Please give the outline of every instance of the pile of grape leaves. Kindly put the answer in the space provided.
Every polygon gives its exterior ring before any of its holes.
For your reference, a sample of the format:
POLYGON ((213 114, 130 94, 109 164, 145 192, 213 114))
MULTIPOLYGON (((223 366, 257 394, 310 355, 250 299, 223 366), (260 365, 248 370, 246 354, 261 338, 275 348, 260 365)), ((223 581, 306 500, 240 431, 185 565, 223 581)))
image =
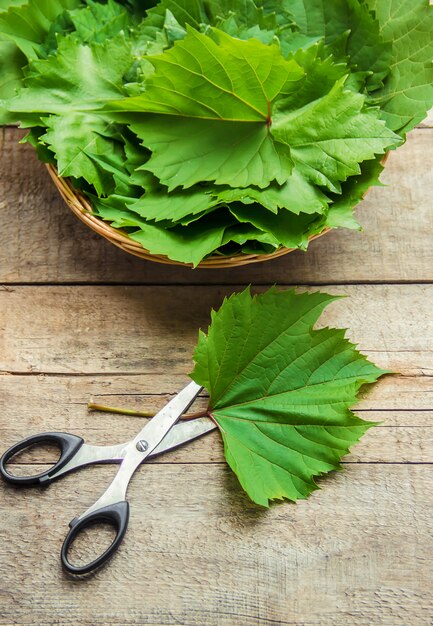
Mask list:
POLYGON ((20 122, 41 160, 56 166, 59 172, 89 197, 95 212, 153 253, 196 265, 209 254, 269 253, 283 247, 306 249, 309 237, 329 227, 359 228, 352 211, 368 187, 378 183, 383 155, 401 144, 433 104, 433 9, 428 0, 165 0, 100 1, 81 0, 0 0, 0 123, 20 122))

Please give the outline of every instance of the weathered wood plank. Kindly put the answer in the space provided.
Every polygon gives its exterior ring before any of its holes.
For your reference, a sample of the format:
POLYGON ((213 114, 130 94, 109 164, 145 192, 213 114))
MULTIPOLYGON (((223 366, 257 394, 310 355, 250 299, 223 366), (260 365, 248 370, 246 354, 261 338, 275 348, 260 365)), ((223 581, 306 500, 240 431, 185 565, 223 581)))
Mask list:
MULTIPOLYGON (((379 421, 383 424, 368 432, 344 459, 345 463, 433 463, 433 426, 396 426, 386 425, 388 415, 372 413, 367 416, 373 421, 379 421)), ((71 431, 83 437, 89 443, 97 445, 119 443, 130 440, 135 435, 140 426, 126 426, 118 422, 112 427, 106 423, 90 430, 84 428, 68 429, 62 426, 61 420, 53 421, 52 426, 44 421, 40 428, 28 430, 16 424, 13 432, 0 428, 0 438, 4 449, 25 436, 45 430, 71 431)), ((148 462, 153 464, 212 463, 225 464, 221 438, 217 432, 213 432, 200 439, 148 462)), ((26 453, 26 464, 19 458, 19 464, 24 467, 34 464, 54 464, 58 457, 52 449, 43 449, 37 452, 26 453)), ((409 411, 409 415, 400 416, 402 420, 416 421, 423 417, 409 411)))
POLYGON ((324 489, 298 505, 279 504, 266 511, 253 506, 241 493, 234 477, 224 467, 216 465, 150 466, 133 481, 129 494, 132 511, 130 529, 114 562, 84 582, 71 581, 61 574, 58 555, 69 519, 85 508, 104 487, 110 473, 107 468, 96 468, 79 476, 69 477, 44 491, 22 490, 0 487, 2 510, 8 514, 0 516, 1 557, 0 598, 0 624, 124 625, 253 626, 281 625, 358 626, 409 624, 413 626, 427 626, 432 615, 431 572, 432 536, 430 532, 433 467, 428 465, 348 466, 347 471, 328 478, 324 489))
MULTIPOLYGON (((133 409, 156 411, 189 380, 184 374, 169 373, 153 374, 124 375, 109 375, 51 376, 41 375, 0 375, 0 415, 10 415, 10 420, 2 422, 1 427, 10 427, 12 422, 24 420, 28 428, 32 426, 32 415, 35 420, 34 426, 38 427, 44 419, 50 420, 58 417, 66 427, 73 427, 75 420, 79 420, 84 428, 97 428, 99 420, 111 419, 109 414, 87 411, 87 403, 89 399, 96 403, 133 409)), ((433 376, 411 377, 394 375, 382 378, 378 384, 363 388, 358 409, 364 413, 373 412, 386 412, 393 417, 392 425, 421 426, 430 424, 428 413, 433 410, 433 376), (418 415, 426 414, 425 421, 408 421, 400 422, 397 413, 407 413, 412 411, 418 415)), ((139 418, 123 416, 111 416, 115 422, 124 420, 128 424, 136 424, 139 418)), ((204 392, 193 407, 201 408, 206 402, 204 392)))
MULTIPOLYGON (((210 287, 87 287, 15 287, 11 290, 0 292, 0 350, 0 371, 22 373, 52 373, 75 374, 85 373, 140 374, 185 374, 192 368, 191 357, 199 328, 207 326, 211 307, 218 307, 226 294, 234 288, 210 287)), ((433 285, 365 285, 332 287, 327 291, 350 296, 330 305, 320 320, 322 324, 349 328, 348 335, 355 342, 382 367, 408 375, 432 374, 433 368, 433 285)))
MULTIPOLYGON (((138 376, 129 377, 95 377, 0 376, 0 440, 4 450, 27 434, 50 430, 70 431, 82 435, 88 443, 103 444, 126 441, 132 437, 143 423, 143 419, 88 411, 86 404, 90 396, 96 393, 95 401, 138 410, 158 411, 171 396, 166 392, 180 389, 186 380, 184 376, 138 376), (143 389, 150 389, 153 394, 144 394, 143 389)), ((433 377, 415 378, 389 377, 364 392, 365 397, 357 409, 357 413, 365 419, 382 423, 379 427, 368 432, 345 460, 349 462, 433 462, 433 377), (414 408, 402 410, 402 397, 406 398, 405 405, 414 408)), ((216 432, 157 459, 155 463, 195 463, 224 462, 220 437, 216 432)), ((26 455, 26 462, 53 463, 56 457, 51 449, 26 455)), ((201 398, 194 406, 194 411, 206 406, 206 398, 201 398)))
POLYGON ((431 244, 433 233, 431 190, 433 186, 433 129, 418 129, 411 134, 406 145, 391 155, 383 179, 389 187, 373 189, 358 211, 365 233, 338 231, 312 243, 308 253, 295 253, 276 261, 238 269, 220 270, 195 270, 162 266, 130 257, 90 231, 70 213, 59 198, 43 166, 37 162, 31 147, 16 144, 21 131, 6 128, 0 158, 0 208, 2 216, 2 246, 0 250, 0 283, 41 282, 57 283, 74 282, 114 282, 147 284, 206 283, 238 284, 243 283, 343 283, 381 281, 432 281, 433 251, 431 244))

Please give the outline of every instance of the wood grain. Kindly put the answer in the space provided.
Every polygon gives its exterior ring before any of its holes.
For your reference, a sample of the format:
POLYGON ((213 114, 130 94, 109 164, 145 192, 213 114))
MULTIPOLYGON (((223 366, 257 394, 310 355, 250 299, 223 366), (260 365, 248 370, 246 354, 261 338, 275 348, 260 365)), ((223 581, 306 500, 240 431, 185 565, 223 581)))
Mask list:
POLYGON ((1 507, 8 513, 8 525, 1 524, 2 575, 0 585, 1 624, 87 625, 91 624, 219 626, 319 625, 348 626, 395 625, 428 626, 433 609, 431 590, 431 559, 433 540, 430 531, 432 465, 355 465, 323 482, 325 488, 298 505, 282 504, 263 511, 244 498, 232 474, 221 465, 183 465, 149 466, 134 479, 130 492, 132 506, 130 529, 113 564, 86 581, 70 581, 60 571, 58 553, 69 520, 88 505, 108 481, 108 468, 93 468, 91 481, 70 476, 44 492, 4 490, 1 507))
MULTIPOLYGON (((349 328, 349 337, 379 365, 400 372, 363 391, 357 414, 382 424, 369 432, 344 460, 345 471, 331 474, 320 481, 321 490, 297 505, 279 504, 262 511, 246 498, 224 460, 217 432, 153 461, 139 471, 129 491, 132 508, 130 531, 113 563, 86 581, 71 581, 61 573, 58 553, 70 519, 85 509, 108 484, 115 467, 88 468, 44 490, 16 490, 0 484, 0 624, 59 626, 174 626, 433 626, 431 509, 433 505, 433 284, 432 258, 433 118, 429 117, 390 158, 383 180, 390 186, 373 190, 358 211, 365 233, 335 232, 312 244, 309 254, 295 253, 273 263, 226 271, 193 271, 141 262, 120 252, 81 225, 62 203, 29 146, 18 146, 19 130, 6 129, 0 154, 0 209, 3 217, 0 253, 0 440, 2 449, 28 433, 56 429, 80 433, 90 442, 102 444, 129 439, 143 419, 88 412, 88 399, 105 404, 157 410, 186 383, 198 328, 208 326, 210 306, 218 307, 224 296, 245 283, 319 285, 329 292, 350 296, 331 305, 319 323, 349 328)), ((54 460, 52 450, 22 456, 15 470, 35 473, 54 460)), ((88 556, 93 540, 81 552, 88 556)))
MULTIPOLYGON (((115 374, 187 374, 192 366, 191 356, 199 328, 208 327, 210 307, 219 307, 224 297, 233 291, 233 287, 104 287, 85 286, 75 287, 20 287, 0 292, 0 326, 7 330, 0 335, 0 372, 66 374, 110 373, 115 374)), ((433 307, 433 285, 365 285, 328 287, 330 293, 349 296, 331 304, 321 318, 321 324, 349 328, 348 336, 381 367, 409 375, 431 374, 433 370, 433 318, 430 313, 433 307)))
POLYGON ((38 163, 31 147, 17 144, 21 131, 9 127, 5 132, 0 158, 0 208, 2 216, 2 245, 0 249, 0 283, 72 283, 89 282, 93 283, 186 284, 210 284, 277 283, 284 284, 425 281, 432 282, 433 250, 431 244, 433 233, 431 190, 433 186, 433 129, 417 129, 409 136, 407 144, 392 154, 382 178, 387 188, 374 188, 357 211, 365 232, 335 231, 312 243, 308 254, 297 252, 269 263, 229 270, 195 270, 166 267, 136 259, 120 251, 88 229, 74 217, 60 199, 43 166, 38 163))
MULTIPOLYGON (((129 440, 144 423, 143 419, 89 411, 86 404, 89 398, 112 405, 140 410, 158 411, 171 398, 167 390, 174 392, 184 384, 185 376, 172 376, 142 375, 122 377, 98 376, 63 377, 53 376, 0 376, 0 412, 3 417, 0 427, 0 440, 5 449, 27 434, 57 430, 78 433, 90 444, 109 444, 129 440), (147 394, 142 391, 147 388, 153 392, 147 394)), ((363 399, 356 409, 357 414, 369 421, 380 422, 380 426, 370 431, 345 459, 346 462, 379 463, 433 463, 433 377, 386 377, 377 385, 365 389, 363 399), (409 405, 414 408, 408 410, 400 399, 410 393, 409 405)), ((219 434, 215 432, 175 451, 162 455, 151 463, 225 463, 219 434)), ((26 456, 26 463, 54 463, 56 456, 53 450, 46 449, 26 456)), ((204 396, 193 406, 198 410, 205 407, 207 402, 204 396)))

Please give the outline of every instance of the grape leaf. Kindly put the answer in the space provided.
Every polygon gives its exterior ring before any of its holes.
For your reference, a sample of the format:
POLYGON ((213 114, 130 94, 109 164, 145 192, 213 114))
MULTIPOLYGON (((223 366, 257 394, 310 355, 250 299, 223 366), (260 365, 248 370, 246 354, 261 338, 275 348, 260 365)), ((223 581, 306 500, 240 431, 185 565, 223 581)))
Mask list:
POLYGON ((325 223, 326 217, 321 214, 311 214, 301 213, 297 215, 284 208, 279 209, 277 213, 273 214, 257 204, 250 206, 246 206, 242 203, 233 203, 229 205, 230 211, 236 218, 239 222, 250 223, 265 232, 269 233, 275 238, 284 246, 291 249, 297 249, 306 250, 308 246, 309 237, 322 231, 325 227, 325 223))
POLYGON ((266 46, 255 40, 241 41, 221 32, 213 31, 218 43, 211 38, 189 28, 187 37, 162 55, 148 58, 155 68, 155 73, 149 80, 143 95, 117 102, 115 107, 122 111, 160 114, 143 116, 139 122, 131 124, 131 128, 154 153, 146 167, 171 190, 179 186, 188 187, 202 181, 208 181, 242 187, 253 185, 265 187, 273 180, 283 183, 291 172, 291 162, 288 148, 274 140, 270 131, 270 112, 272 103, 276 98, 293 90, 304 72, 295 61, 285 61, 276 45, 266 46))
POLYGON ((78 111, 94 111, 100 108, 107 102, 123 94, 123 75, 131 67, 130 46, 122 34, 103 44, 83 45, 71 38, 65 38, 59 44, 57 52, 46 59, 33 61, 30 65, 29 74, 25 82, 25 87, 9 104, 10 110, 25 116, 25 114, 44 113, 58 114, 69 113, 73 110, 78 111))
POLYGON ((132 211, 125 211, 125 204, 130 202, 130 198, 111 196, 105 199, 95 199, 94 204, 98 214, 118 228, 130 227, 131 231, 128 235, 153 254, 163 254, 172 259, 197 266, 201 260, 227 242, 225 235, 226 229, 235 224, 235 220, 228 215, 216 219, 211 215, 202 220, 198 226, 196 222, 187 227, 180 225, 170 228, 163 224, 148 222, 132 211))
POLYGON ((23 76, 22 69, 26 63, 24 55, 21 52, 12 42, 6 42, 0 41, 0 125, 15 121, 15 116, 10 114, 2 101, 5 101, 14 96, 22 84, 23 76))
POLYGON ((372 102, 381 106, 383 117, 389 127, 403 136, 423 120, 433 103, 433 9, 428 0, 365 0, 366 4, 375 14, 379 22, 382 35, 393 44, 393 60, 390 66, 391 73, 381 90, 372 94, 372 102))
POLYGON ((296 294, 294 290, 278 291, 273 288, 264 294, 252 297, 248 289, 225 300, 218 312, 212 312, 212 320, 207 335, 201 331, 194 355, 195 367, 190 377, 209 391, 209 412, 221 430, 227 461, 251 499, 258 504, 268 506, 270 500, 287 498, 293 500, 306 498, 317 487, 314 477, 341 468, 340 461, 350 448, 374 424, 356 417, 350 409, 356 402, 358 391, 363 384, 375 382, 385 372, 366 360, 345 337, 345 331, 328 328, 317 330, 312 329, 324 308, 337 298, 323 293, 296 294))
MULTIPOLYGON (((358 0, 281 0, 286 12, 290 13, 299 30, 304 36, 325 38, 326 43, 338 54, 338 47, 341 43, 341 36, 346 42, 345 58, 347 56, 352 69, 369 72, 368 89, 373 90, 381 86, 383 79, 387 76, 392 59, 392 46, 381 34, 378 22, 374 18, 368 7, 358 0)), ((286 31, 288 37, 291 37, 290 31, 286 31)))
POLYGON ((359 204, 368 190, 372 187, 382 185, 379 180, 380 175, 384 168, 379 159, 364 162, 361 167, 361 175, 349 178, 343 185, 341 195, 335 196, 330 196, 331 202, 326 221, 326 226, 332 228, 345 228, 357 230, 362 230, 353 213, 354 208, 359 204))
POLYGON ((122 30, 126 32, 134 26, 129 13, 124 10, 124 7, 113 0, 108 0, 106 4, 101 4, 92 0, 86 0, 86 8, 79 8, 69 13, 69 17, 74 27, 74 35, 81 43, 103 43, 109 38, 117 36, 122 30))
POLYGON ((48 146, 56 156, 59 175, 65 177, 83 178, 94 187, 99 195, 112 193, 116 187, 113 174, 110 170, 110 163, 121 168, 125 157, 122 145, 116 138, 116 128, 113 122, 92 113, 73 112, 61 116, 52 116, 43 119, 48 131, 40 138, 40 142, 48 146), (101 162, 98 157, 105 155, 109 158, 101 162))
MULTIPOLYGON (((274 213, 278 213, 278 210, 283 208, 298 215, 302 213, 310 214, 323 212, 327 208, 329 200, 318 188, 308 182, 301 174, 298 169, 295 168, 285 183, 280 186, 275 183, 271 184, 265 189, 261 189, 250 187, 243 189, 236 189, 228 188, 223 190, 218 193, 219 200, 225 202, 241 202, 244 204, 252 204, 257 203, 261 205, 274 213)), ((215 192, 219 191, 215 188, 215 192)))
POLYGON ((360 174, 360 162, 374 158, 375 154, 383 154, 386 150, 402 142, 400 138, 391 131, 379 117, 379 109, 365 109, 365 97, 345 88, 345 77, 337 81, 332 89, 323 97, 312 102, 298 110, 287 110, 284 99, 277 103, 274 111, 272 132, 279 141, 290 146, 292 158, 305 178, 314 184, 327 187, 332 192, 341 193, 340 181, 344 181, 350 176, 360 174))
POLYGON ((218 185, 267 187, 274 178, 281 185, 290 177, 293 160, 297 162, 299 172, 311 183, 328 187, 333 192, 340 192, 340 182, 360 172, 359 163, 374 157, 400 141, 378 118, 379 110, 365 110, 365 97, 346 88, 341 64, 333 72, 329 72, 329 60, 322 61, 316 46, 309 55, 303 55, 302 60, 312 73, 313 80, 304 80, 305 74, 296 60, 285 61, 275 46, 266 46, 256 41, 242 41, 213 30, 217 43, 205 35, 190 30, 188 36, 162 55, 150 59, 156 70, 143 95, 116 103, 119 109, 152 113, 130 126, 153 153, 146 167, 171 190, 179 186, 188 187, 202 181, 214 181, 218 185))
POLYGON ((28 60, 37 59, 44 55, 42 45, 48 35, 52 24, 64 10, 77 8, 81 3, 81 0, 29 0, 27 4, 23 4, 18 6, 11 6, 7 12, 0 12, 0 32, 2 38, 12 41, 22 52, 26 56, 28 60))
POLYGON ((9 110, 15 111, 27 125, 46 125, 47 131, 40 139, 41 143, 48 146, 56 156, 60 175, 82 178, 95 187, 98 194, 111 194, 115 188, 114 175, 109 170, 110 166, 117 166, 125 157, 117 137, 117 126, 112 119, 95 113, 108 100, 122 93, 122 77, 131 64, 129 45, 122 34, 104 44, 81 45, 69 37, 60 41, 57 51, 46 59, 34 61, 30 64, 30 73, 18 95, 9 102, 9 110), (103 164, 98 157, 105 154, 107 158, 103 164))
POLYGON ((128 208, 149 220, 161 221, 166 220, 177 222, 188 216, 194 216, 208 211, 217 205, 221 203, 218 198, 207 193, 198 185, 185 190, 176 190, 170 193, 155 180, 153 176, 148 173, 149 179, 145 184, 145 192, 143 196, 134 202, 128 204, 128 208))

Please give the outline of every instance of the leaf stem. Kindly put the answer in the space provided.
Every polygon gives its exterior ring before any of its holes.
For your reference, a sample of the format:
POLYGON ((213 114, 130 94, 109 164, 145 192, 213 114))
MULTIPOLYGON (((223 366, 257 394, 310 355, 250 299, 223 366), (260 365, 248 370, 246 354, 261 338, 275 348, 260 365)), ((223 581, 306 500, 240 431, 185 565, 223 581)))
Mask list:
MULTIPOLYGON (((116 407, 112 407, 101 405, 91 402, 87 404, 89 410, 136 417, 140 417, 151 418, 155 416, 155 412, 147 411, 138 411, 130 409, 125 409, 116 407)), ((203 417, 209 417, 207 410, 181 415, 181 419, 186 420, 190 420, 203 417)))

